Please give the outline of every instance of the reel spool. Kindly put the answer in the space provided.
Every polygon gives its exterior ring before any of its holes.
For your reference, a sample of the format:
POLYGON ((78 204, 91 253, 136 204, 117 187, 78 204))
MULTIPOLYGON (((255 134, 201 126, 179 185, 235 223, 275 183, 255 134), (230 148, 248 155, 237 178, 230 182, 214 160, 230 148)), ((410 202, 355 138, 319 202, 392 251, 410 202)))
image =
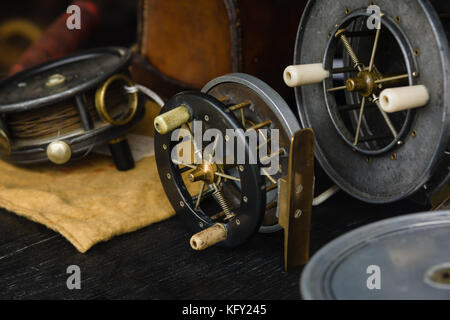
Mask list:
POLYGON ((300 285, 303 298, 309 300, 397 300, 401 299, 416 300, 420 299, 441 300, 448 300, 450 296, 450 254, 448 248, 450 244, 450 212, 446 211, 433 214, 425 213, 390 219, 372 224, 355 230, 335 240, 316 253, 303 271, 300 285))
POLYGON ((309 1, 301 21, 295 51, 294 65, 285 69, 284 78, 287 85, 295 88, 298 109, 303 126, 314 129, 316 136, 316 157, 329 176, 345 191, 358 199, 371 203, 388 203, 412 196, 422 201, 447 185, 450 179, 449 168, 449 153, 450 51, 446 33, 441 20, 448 29, 449 4, 445 1, 428 1, 424 0, 404 1, 375 1, 353 0, 346 3, 328 0, 309 1))
POLYGON ((0 149, 3 159, 12 163, 25 165, 50 161, 56 164, 63 164, 73 159, 80 158, 86 155, 99 145, 108 143, 117 169, 125 171, 134 167, 134 161, 125 134, 141 120, 145 111, 137 91, 125 91, 124 86, 133 87, 134 83, 130 80, 128 71, 131 55, 127 49, 112 47, 92 50, 31 68, 0 82, 0 149))
POLYGON ((161 180, 172 206, 184 219, 186 223, 196 233, 191 239, 191 247, 196 250, 203 250, 217 243, 227 247, 235 247, 245 242, 256 232, 273 232, 281 229, 279 223, 290 232, 291 252, 288 264, 306 263, 309 244, 309 228, 312 199, 313 179, 313 135, 311 130, 301 131, 295 117, 281 97, 265 83, 247 74, 231 74, 214 79, 202 89, 202 93, 188 92, 178 94, 168 101, 155 121, 156 134, 155 139, 156 159, 161 180), (173 139, 173 131, 179 128, 185 129, 185 143, 192 146, 193 154, 183 152, 184 161, 177 159, 179 155, 177 136, 173 139), (238 162, 239 154, 238 148, 227 149, 223 146, 233 139, 231 132, 235 132, 237 145, 245 146, 245 165, 238 162), (215 144, 220 139, 204 142, 201 137, 207 129, 214 129, 224 142, 215 144), (221 159, 213 163, 211 155, 217 150, 223 150, 222 155, 231 156, 232 161, 221 159), (279 158, 278 166, 273 171, 267 168, 268 159, 279 158), (258 138, 257 143, 252 145, 250 135, 253 131, 258 138), (267 148, 265 155, 258 154, 261 148, 267 148), (212 144, 215 151, 206 151, 212 144), (279 142, 275 149, 272 140, 279 142), (258 159, 253 164, 247 159, 258 159), (198 183, 197 188, 193 187, 192 182, 198 183), (296 223, 289 221, 292 216, 296 223))

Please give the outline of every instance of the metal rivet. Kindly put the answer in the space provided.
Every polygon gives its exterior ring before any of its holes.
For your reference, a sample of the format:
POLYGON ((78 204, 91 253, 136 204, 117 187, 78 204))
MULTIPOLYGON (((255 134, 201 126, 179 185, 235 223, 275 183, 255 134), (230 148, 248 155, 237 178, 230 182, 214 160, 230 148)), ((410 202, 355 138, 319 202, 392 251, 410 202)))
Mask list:
POLYGON ((402 21, 401 20, 400 16, 396 16, 396 21, 398 22, 402 21))
POLYGON ((63 84, 66 80, 66 77, 60 74, 53 74, 55 75, 51 75, 47 80, 46 85, 48 87, 52 87, 63 84))
POLYGON ((225 135, 225 140, 228 141, 230 140, 230 137, 227 135, 225 135))
POLYGON ((164 145, 162 146, 164 150, 167 150, 168 148, 166 144, 162 144, 164 145))
POLYGON ((351 12, 352 11, 348 8, 347 7, 345 11, 346 15, 349 15, 351 12))
POLYGON ((296 188, 296 193, 299 194, 303 191, 303 186, 302 185, 298 185, 296 188))
POLYGON ((203 222, 200 222, 199 224, 200 228, 203 228, 204 226, 203 222))
POLYGON ((180 206, 183 207, 185 206, 185 203, 182 201, 180 201, 180 206))
POLYGON ((236 224, 236 225, 240 225, 241 223, 239 219, 237 219, 235 220, 236 224))
POLYGON ((413 130, 411 134, 413 138, 414 137, 417 137, 417 131, 415 130, 413 130))
POLYGON ((245 166, 241 165, 240 164, 239 169, 242 173, 244 171, 244 167, 245 166))
POLYGON ((415 49, 414 52, 414 54, 416 57, 420 55, 420 53, 419 49, 415 49))
POLYGON ((395 160, 393 161, 397 160, 397 154, 396 153, 392 153, 391 156, 391 160, 395 160))
POLYGON ((205 114, 204 119, 207 123, 209 121, 209 117, 210 116, 206 115, 205 114))
POLYGON ((171 174, 169 173, 166 174, 167 179, 171 180, 169 179, 171 179, 171 174))
POLYGON ((302 214, 302 210, 299 209, 295 211, 295 215, 293 216, 297 219, 300 218, 302 214))
POLYGON ((248 202, 248 199, 245 195, 243 198, 243 202, 246 203, 248 202))

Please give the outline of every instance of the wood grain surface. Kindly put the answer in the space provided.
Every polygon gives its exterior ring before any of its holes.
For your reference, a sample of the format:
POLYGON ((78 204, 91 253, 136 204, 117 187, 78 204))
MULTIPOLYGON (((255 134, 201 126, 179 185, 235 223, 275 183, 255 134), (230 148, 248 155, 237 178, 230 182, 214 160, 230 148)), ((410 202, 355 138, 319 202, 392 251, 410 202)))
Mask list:
MULTIPOLYGON (((300 299, 299 282, 302 267, 288 273, 283 271, 282 233, 267 235, 258 234, 245 245, 235 250, 228 250, 218 247, 201 252, 194 252, 189 245, 190 233, 186 231, 180 220, 175 218, 97 245, 86 254, 80 254, 62 237, 44 227, 4 211, 0 215, 0 299, 231 299, 235 300, 258 299, 300 299), (66 272, 69 265, 78 265, 81 269, 81 290, 68 291, 66 283, 69 276, 66 272)), ((393 216, 420 211, 422 209, 407 201, 400 202, 393 205, 378 206, 368 205, 355 200, 344 194, 339 194, 324 205, 313 210, 311 252, 315 252, 328 242, 346 232, 365 224, 393 216)))

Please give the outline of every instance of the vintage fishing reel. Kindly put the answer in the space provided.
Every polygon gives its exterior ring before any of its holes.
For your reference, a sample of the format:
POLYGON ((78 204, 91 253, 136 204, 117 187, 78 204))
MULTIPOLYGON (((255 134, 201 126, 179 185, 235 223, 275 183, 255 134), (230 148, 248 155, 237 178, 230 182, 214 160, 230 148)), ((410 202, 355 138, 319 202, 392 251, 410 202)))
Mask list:
POLYGON ((413 195, 417 199, 423 201, 444 189, 444 198, 448 198, 449 166, 449 154, 450 52, 447 38, 449 29, 448 21, 450 9, 448 1, 429 1, 425 0, 403 1, 376 1, 354 0, 345 2, 328 0, 309 1, 301 20, 295 52, 294 65, 287 68, 284 74, 286 84, 295 88, 298 109, 303 126, 314 129, 316 136, 315 150, 317 159, 328 174, 342 189, 358 199, 372 203, 384 203, 393 202, 413 195))
POLYGON ((108 143, 116 166, 120 170, 128 170, 135 166, 125 134, 143 117, 145 111, 139 95, 128 73, 131 54, 126 48, 110 48, 92 50, 48 63, 26 70, 0 82, 0 149, 3 159, 10 162, 24 165, 49 161, 56 164, 63 164, 73 159, 81 158, 93 150, 96 146, 108 143))
POLYGON ((283 99, 265 83, 247 74, 232 74, 213 79, 200 92, 186 92, 178 94, 168 101, 155 121, 155 152, 160 178, 173 207, 195 234, 189 243, 194 250, 203 250, 219 242, 226 247, 236 247, 247 241, 256 231, 273 232, 281 229, 280 223, 285 230, 286 243, 286 265, 303 264, 308 260, 310 218, 313 188, 313 134, 311 130, 301 131, 295 117, 283 99))

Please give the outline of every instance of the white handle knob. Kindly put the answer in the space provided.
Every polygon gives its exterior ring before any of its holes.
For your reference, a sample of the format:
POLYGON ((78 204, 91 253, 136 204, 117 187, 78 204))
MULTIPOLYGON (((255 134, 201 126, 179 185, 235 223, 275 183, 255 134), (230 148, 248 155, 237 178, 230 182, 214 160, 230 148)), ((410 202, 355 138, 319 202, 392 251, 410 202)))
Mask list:
POLYGON ((430 98, 428 90, 424 85, 416 85, 418 86, 413 86, 394 88, 386 89, 381 92, 380 99, 380 103, 383 110, 388 113, 392 113, 421 107, 425 106, 429 101, 430 98))
POLYGON ((286 85, 290 87, 296 87, 304 85, 320 83, 325 79, 329 77, 330 73, 324 69, 321 63, 315 64, 293 65, 286 68, 283 75, 286 85))

